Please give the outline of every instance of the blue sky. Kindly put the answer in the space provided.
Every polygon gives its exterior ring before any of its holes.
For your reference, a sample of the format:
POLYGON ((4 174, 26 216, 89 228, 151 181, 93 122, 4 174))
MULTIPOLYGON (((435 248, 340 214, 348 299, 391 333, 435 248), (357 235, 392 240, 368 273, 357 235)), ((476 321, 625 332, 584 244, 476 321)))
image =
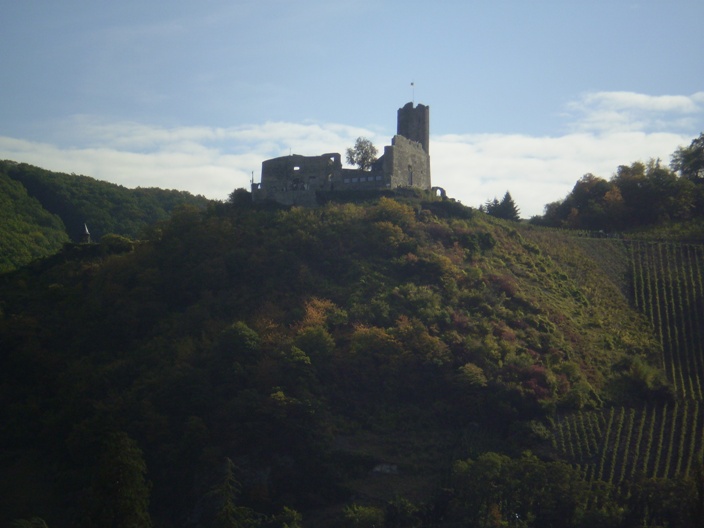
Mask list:
POLYGON ((667 162, 678 145, 687 145, 704 130, 704 3, 700 0, 533 0, 456 1, 334 0, 175 1, 0 0, 3 16, 0 51, 0 158, 32 163, 53 170, 83 174, 129 186, 176 188, 224 200, 235 187, 247 187, 252 173, 258 182, 262 160, 291 152, 305 155, 344 150, 363 134, 381 149, 395 133, 396 110, 412 98, 431 107, 431 158, 433 182, 467 205, 476 206, 509 190, 525 218, 542 212, 544 204, 564 197, 587 171, 609 179, 619 164, 659 157, 667 162))

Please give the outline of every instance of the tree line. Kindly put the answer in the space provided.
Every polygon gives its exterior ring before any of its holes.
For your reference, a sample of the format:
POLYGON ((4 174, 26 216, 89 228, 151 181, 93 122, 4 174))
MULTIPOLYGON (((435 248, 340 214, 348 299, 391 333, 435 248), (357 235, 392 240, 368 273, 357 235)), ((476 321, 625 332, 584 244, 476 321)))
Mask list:
POLYGON ((672 155, 670 167, 663 165, 659 159, 619 166, 613 176, 608 180, 590 173, 584 175, 564 199, 546 205, 543 216, 531 218, 532 222, 538 225, 576 229, 612 231, 630 230, 659 224, 689 222, 704 217, 704 132, 687 147, 681 147, 672 155))

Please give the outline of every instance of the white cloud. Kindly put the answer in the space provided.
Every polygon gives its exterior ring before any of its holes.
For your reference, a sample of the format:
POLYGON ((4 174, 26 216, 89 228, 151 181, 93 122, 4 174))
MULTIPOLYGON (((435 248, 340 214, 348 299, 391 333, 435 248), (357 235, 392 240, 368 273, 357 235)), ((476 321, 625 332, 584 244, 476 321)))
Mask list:
POLYGON ((535 137, 515 135, 436 136, 431 143, 433 185, 443 186, 450 195, 471 206, 477 206, 495 197, 500 198, 509 190, 524 218, 542 214, 544 205, 564 198, 581 176, 589 172, 608 179, 619 165, 659 157, 667 162, 678 145, 688 144, 692 137, 671 133, 615 132, 606 134, 575 133, 557 137, 535 137))
POLYGON ((342 152, 359 136, 366 136, 378 143, 383 142, 371 130, 335 124, 316 124, 274 123, 228 128, 192 127, 158 127, 132 122, 105 122, 86 116, 80 116, 72 119, 66 126, 70 133, 70 143, 77 146, 60 147, 56 145, 0 136, 0 158, 24 162, 60 172, 83 174, 130 187, 158 187, 179 189, 217 199, 225 199, 232 190, 239 187, 248 188, 252 174, 258 182, 262 160, 291 153, 315 155, 327 152, 342 152))
POLYGON ((698 92, 688 96, 682 95, 669 95, 655 96, 623 91, 614 92, 597 92, 584 94, 578 99, 567 105, 568 111, 572 112, 574 121, 573 125, 577 130, 600 131, 629 130, 656 131, 665 129, 681 131, 691 129, 697 122, 701 122, 701 115, 704 111, 704 92, 698 92))
MULTIPOLYGON (((688 96, 651 96, 626 92, 598 92, 585 95, 569 105, 569 110, 578 114, 572 131, 563 135, 540 137, 510 134, 437 135, 431 136, 431 159, 434 184, 445 188, 449 195, 474 207, 510 191, 525 218, 542 213, 544 205, 563 198, 587 171, 608 179, 619 165, 659 157, 666 162, 679 145, 686 145, 699 134, 704 110, 704 91, 688 96)), ((359 136, 369 137, 378 147, 389 144, 390 138, 372 130, 331 123, 301 123, 271 122, 227 128, 207 127, 163 127, 131 122, 110 122, 87 116, 77 116, 61 126, 61 140, 51 144, 0 136, 0 158, 30 163, 51 170, 84 174, 130 187, 149 187, 176 188, 222 200, 236 187, 248 188, 252 173, 258 182, 262 160, 292 153, 307 155, 344 151, 359 136)))
POLYGON ((691 113, 702 111, 699 103, 704 102, 704 92, 700 92, 696 93, 691 96, 674 95, 653 96, 631 92, 597 92, 583 96, 583 100, 585 104, 616 109, 637 109, 649 111, 666 112, 691 113))

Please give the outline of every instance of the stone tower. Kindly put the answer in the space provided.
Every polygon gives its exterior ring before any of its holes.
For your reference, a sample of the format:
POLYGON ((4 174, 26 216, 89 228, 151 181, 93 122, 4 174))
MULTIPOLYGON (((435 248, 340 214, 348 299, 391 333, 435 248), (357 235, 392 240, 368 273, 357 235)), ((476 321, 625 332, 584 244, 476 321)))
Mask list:
POLYGON ((414 109, 412 101, 410 102, 398 110, 397 119, 397 134, 416 142, 420 143, 426 153, 429 154, 429 107, 419 103, 414 109))

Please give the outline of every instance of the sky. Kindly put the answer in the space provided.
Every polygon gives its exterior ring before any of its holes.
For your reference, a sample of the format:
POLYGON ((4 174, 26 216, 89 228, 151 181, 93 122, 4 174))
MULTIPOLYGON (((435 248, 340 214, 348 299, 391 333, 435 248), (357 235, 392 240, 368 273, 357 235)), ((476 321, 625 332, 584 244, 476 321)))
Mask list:
POLYGON ((371 139, 381 152, 396 132, 396 110, 409 101, 430 106, 430 153, 433 185, 444 187, 448 195, 474 208, 509 191, 524 218, 542 214, 545 204, 564 198, 586 172, 609 179, 620 165, 660 158, 666 164, 678 146, 686 146, 704 130, 704 0, 351 0, 0 0, 0 158, 29 163, 54 171, 82 174, 127 186, 178 189, 224 201, 235 188, 249 188, 251 178, 259 182, 262 160, 289 154, 314 155, 330 152, 344 153, 360 135, 371 139))

